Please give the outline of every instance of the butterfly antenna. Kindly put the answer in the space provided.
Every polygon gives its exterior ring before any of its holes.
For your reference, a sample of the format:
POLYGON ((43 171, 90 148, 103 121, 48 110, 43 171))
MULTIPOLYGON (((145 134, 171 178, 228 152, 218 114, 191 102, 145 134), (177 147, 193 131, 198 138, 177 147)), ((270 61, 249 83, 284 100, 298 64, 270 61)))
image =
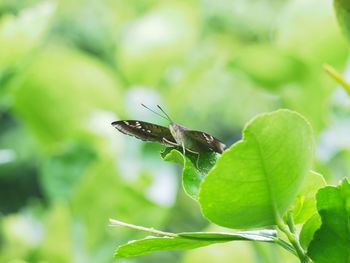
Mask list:
POLYGON ((166 112, 158 105, 157 106, 162 112, 163 113, 164 113, 166 117, 167 117, 170 122, 174 122, 172 120, 166 112))
POLYGON ((170 120, 172 122, 170 118, 169 119, 167 115, 166 114, 167 117, 166 117, 151 109, 142 103, 141 104, 141 105, 155 114, 167 120, 170 120))

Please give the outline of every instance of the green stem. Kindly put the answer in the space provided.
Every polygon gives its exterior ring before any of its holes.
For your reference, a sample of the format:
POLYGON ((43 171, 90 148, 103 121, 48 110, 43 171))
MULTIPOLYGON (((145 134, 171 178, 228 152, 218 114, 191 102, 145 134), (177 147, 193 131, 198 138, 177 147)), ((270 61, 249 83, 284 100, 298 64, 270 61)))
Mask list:
MULTIPOLYGON (((280 230, 285 234, 289 241, 293 246, 294 247, 299 258, 301 263, 309 263, 311 262, 309 258, 305 253, 299 242, 297 237, 288 229, 282 221, 283 220, 278 220, 277 225, 280 230)), ((294 229, 294 226, 293 227, 294 229)))
POLYGON ((323 67, 326 72, 339 84, 343 87, 346 92, 350 95, 350 84, 345 80, 344 79, 333 67, 327 64, 326 63, 323 67))
POLYGON ((289 229, 291 233, 295 234, 296 230, 295 229, 294 221, 292 211, 288 211, 285 219, 286 223, 287 224, 289 229))
POLYGON ((298 255, 295 250, 293 246, 290 245, 290 244, 283 240, 278 238, 276 238, 275 237, 274 242, 289 252, 293 254, 298 257, 298 255))
POLYGON ((150 233, 163 236, 172 237, 178 237, 178 235, 173 233, 161 231, 153 228, 148 228, 141 226, 131 224, 127 223, 117 220, 113 219, 109 219, 110 226, 119 226, 126 227, 150 233))

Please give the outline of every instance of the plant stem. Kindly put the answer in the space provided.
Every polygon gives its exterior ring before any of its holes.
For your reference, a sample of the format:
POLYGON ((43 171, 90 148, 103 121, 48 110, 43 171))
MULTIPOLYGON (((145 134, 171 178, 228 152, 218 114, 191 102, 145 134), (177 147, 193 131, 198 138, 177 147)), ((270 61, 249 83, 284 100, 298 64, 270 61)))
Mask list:
MULTIPOLYGON (((295 249, 297 254, 299 258, 301 263, 309 263, 311 262, 309 258, 305 253, 299 242, 298 238, 288 229, 282 221, 283 220, 278 220, 277 225, 278 227, 286 236, 295 249)), ((293 224, 292 229, 294 229, 294 225, 293 224)))
POLYGON ((295 234, 296 230, 295 229, 294 221, 292 211, 288 211, 286 217, 286 219, 285 220, 291 233, 295 234))
POLYGON ((339 84, 343 87, 346 92, 350 95, 350 84, 345 80, 344 79, 333 67, 327 64, 323 65, 324 70, 339 84))
POLYGON ((109 219, 110 226, 121 226, 130 228, 154 234, 164 236, 172 237, 176 237, 179 236, 173 233, 161 231, 153 228, 148 228, 131 224, 126 223, 118 220, 113 219, 109 219))
POLYGON ((277 238, 275 238, 274 242, 283 248, 287 251, 293 254, 298 257, 298 255, 295 250, 293 246, 292 246, 287 242, 281 239, 277 238))

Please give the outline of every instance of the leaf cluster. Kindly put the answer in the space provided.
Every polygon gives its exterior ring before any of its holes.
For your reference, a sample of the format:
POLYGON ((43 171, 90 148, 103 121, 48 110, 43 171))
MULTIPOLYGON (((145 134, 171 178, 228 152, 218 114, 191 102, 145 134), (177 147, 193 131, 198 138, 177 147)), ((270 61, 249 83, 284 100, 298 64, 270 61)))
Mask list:
POLYGON ((114 256, 119 257, 136 256, 160 250, 168 250, 191 249, 212 244, 239 240, 269 242, 276 243, 297 256, 303 262, 345 262, 350 259, 350 219, 350 183, 345 179, 339 187, 326 186, 322 176, 311 170, 314 151, 313 132, 307 120, 298 113, 288 110, 279 110, 274 112, 260 115, 248 123, 243 132, 243 138, 228 149, 220 156, 213 154, 202 154, 197 168, 195 156, 184 154, 175 149, 168 149, 161 154, 164 160, 183 164, 182 181, 183 187, 187 194, 198 202, 203 216, 213 223, 231 229, 240 230, 239 232, 227 233, 198 232, 194 233, 163 234, 150 229, 145 230, 162 236, 150 237, 130 242, 117 248, 114 256), (296 229, 304 223, 300 236, 296 229), (251 232, 257 228, 262 229, 251 232))

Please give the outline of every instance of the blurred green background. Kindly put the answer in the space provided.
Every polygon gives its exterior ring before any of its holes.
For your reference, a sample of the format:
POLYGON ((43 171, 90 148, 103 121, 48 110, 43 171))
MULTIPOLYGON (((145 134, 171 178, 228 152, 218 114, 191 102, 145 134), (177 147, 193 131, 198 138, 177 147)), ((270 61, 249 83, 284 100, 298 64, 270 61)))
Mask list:
MULTIPOLYGON (((180 182, 181 167, 162 161, 159 154, 163 146, 141 142, 118 133, 109 123, 126 118, 143 120, 167 125, 162 119, 141 107, 140 102, 150 106, 161 104, 173 119, 188 127, 209 132, 229 144, 239 139, 242 128, 256 114, 280 108, 294 109, 304 115, 312 124, 317 145, 315 157, 315 170, 323 174, 330 184, 350 174, 350 99, 322 69, 323 63, 329 63, 341 72, 350 72, 348 62, 348 46, 336 22, 331 1, 308 0, 225 0, 179 1, 139 0, 124 1, 114 0, 43 1, 35 0, 0 0, 0 262, 114 262, 113 253, 117 245, 146 235, 132 230, 108 227, 108 218, 114 218, 128 222, 169 231, 197 231, 207 229, 218 229, 202 218, 197 204, 184 193, 180 182)), ((185 252, 162 252, 117 262, 201 262, 298 262, 296 257, 289 255, 272 245, 239 242, 232 244, 223 244, 185 252)))

